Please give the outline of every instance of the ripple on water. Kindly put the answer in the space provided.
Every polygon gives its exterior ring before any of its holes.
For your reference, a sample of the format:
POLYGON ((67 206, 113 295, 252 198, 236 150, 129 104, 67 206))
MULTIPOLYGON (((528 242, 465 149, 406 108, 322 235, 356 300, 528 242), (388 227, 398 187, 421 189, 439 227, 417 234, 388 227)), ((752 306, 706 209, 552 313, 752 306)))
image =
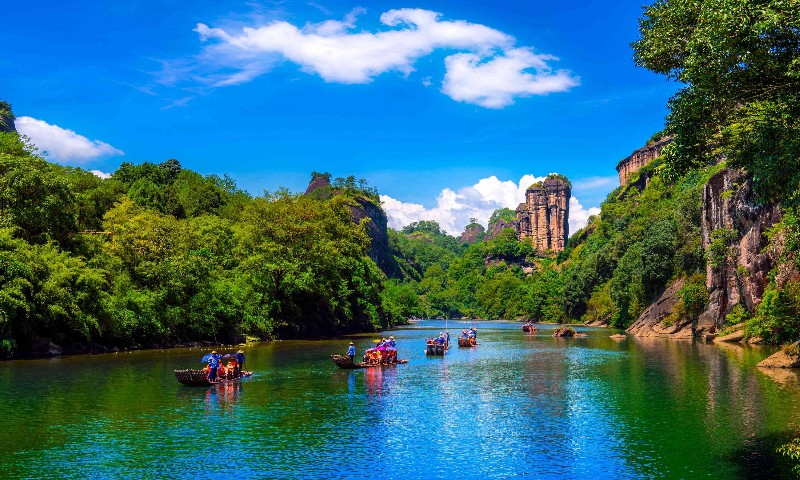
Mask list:
MULTIPOLYGON (((76 359, 58 363, 15 364, 16 371, 0 363, 0 383, 9 402, 25 414, 16 419, 0 418, 0 462, 10 478, 60 477, 65 478, 413 478, 591 478, 748 478, 730 453, 749 446, 761 448, 767 435, 785 430, 787 416, 800 414, 797 387, 776 384, 716 350, 671 344, 610 341, 607 330, 589 330, 586 338, 554 339, 547 334, 524 335, 514 323, 480 324, 478 348, 453 348, 445 357, 426 357, 423 352, 424 338, 443 329, 441 323, 429 322, 417 327, 394 331, 407 365, 357 371, 336 370, 327 355, 342 351, 341 342, 277 342, 248 349, 248 364, 258 373, 248 380, 223 386, 188 388, 176 384, 170 371, 197 362, 199 351, 142 352, 134 355, 76 359), (20 368, 31 374, 21 378, 20 368)), ((359 352, 371 344, 371 338, 355 337, 359 352)))

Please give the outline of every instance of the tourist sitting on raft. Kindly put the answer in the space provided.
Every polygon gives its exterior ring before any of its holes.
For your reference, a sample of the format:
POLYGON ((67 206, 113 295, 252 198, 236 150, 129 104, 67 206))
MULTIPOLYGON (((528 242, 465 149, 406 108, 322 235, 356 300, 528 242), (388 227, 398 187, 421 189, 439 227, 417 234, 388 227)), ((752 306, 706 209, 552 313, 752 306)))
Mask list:
POLYGON ((445 334, 444 332, 440 332, 438 337, 436 337, 432 339, 428 339, 426 340, 426 344, 438 344, 440 345, 449 344, 449 331, 445 334))
POLYGON ((205 369, 207 375, 210 382, 214 383, 220 381, 238 378, 242 376, 241 369, 243 363, 244 355, 241 350, 235 354, 228 354, 224 357, 233 357, 229 360, 227 365, 223 364, 222 357, 216 351, 212 351, 208 359, 208 364, 205 369))
POLYGON ((378 340, 375 347, 366 350, 362 360, 365 363, 377 365, 378 364, 393 364, 397 363, 397 349, 394 337, 390 336, 388 340, 385 338, 378 340))

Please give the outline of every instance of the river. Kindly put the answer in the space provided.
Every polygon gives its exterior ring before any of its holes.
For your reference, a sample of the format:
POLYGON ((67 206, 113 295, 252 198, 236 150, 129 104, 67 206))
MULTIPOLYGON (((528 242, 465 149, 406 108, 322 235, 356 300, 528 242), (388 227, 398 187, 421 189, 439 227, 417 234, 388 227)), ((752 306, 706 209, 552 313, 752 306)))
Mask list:
MULTIPOLYGON (((480 322, 477 348, 452 348, 445 357, 425 357, 423 340, 444 328, 444 322, 426 321, 393 331, 405 365, 350 371, 340 370, 328 359, 331 353, 345 353, 347 340, 269 342, 246 347, 247 364, 254 377, 230 384, 208 387, 183 387, 174 378, 173 369, 200 367, 204 349, 180 349, 72 357, 49 360, 0 362, 0 388, 4 407, 0 420, 0 478, 505 478, 519 476, 548 479, 745 478, 783 478, 791 473, 774 449, 800 430, 800 382, 795 372, 758 370, 754 365, 774 350, 661 339, 610 339, 611 330, 578 327, 589 336, 571 339, 551 338, 550 327, 534 335, 524 334, 516 322, 480 322)), ((360 355, 375 336, 354 336, 360 355)), ((458 332, 470 324, 449 321, 450 332, 458 332)))

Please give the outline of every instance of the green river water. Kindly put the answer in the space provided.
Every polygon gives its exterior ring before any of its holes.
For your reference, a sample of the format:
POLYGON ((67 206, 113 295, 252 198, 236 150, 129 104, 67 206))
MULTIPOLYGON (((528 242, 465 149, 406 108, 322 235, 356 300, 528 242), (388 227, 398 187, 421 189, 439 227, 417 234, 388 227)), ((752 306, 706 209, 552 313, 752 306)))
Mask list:
MULTIPOLYGON (((0 478, 508 478, 585 479, 696 478, 790 478, 789 466, 774 450, 800 430, 800 382, 795 371, 762 371, 754 366, 774 350, 659 339, 612 340, 609 330, 578 327, 589 336, 571 339, 551 338, 549 327, 534 335, 524 334, 516 322, 480 322, 477 348, 452 348, 445 357, 425 357, 423 340, 443 330, 445 322, 425 321, 394 331, 403 365, 351 371, 340 370, 328 359, 331 353, 345 353, 347 340, 269 342, 246 347, 247 367, 255 372, 251 378, 226 385, 187 388, 174 380, 173 369, 198 368, 205 349, 180 349, 72 357, 50 360, 0 362, 0 391, 4 407, 0 420, 0 478)), ((360 355, 374 337, 353 336, 360 355)), ((448 322, 453 336, 469 323, 448 322)))

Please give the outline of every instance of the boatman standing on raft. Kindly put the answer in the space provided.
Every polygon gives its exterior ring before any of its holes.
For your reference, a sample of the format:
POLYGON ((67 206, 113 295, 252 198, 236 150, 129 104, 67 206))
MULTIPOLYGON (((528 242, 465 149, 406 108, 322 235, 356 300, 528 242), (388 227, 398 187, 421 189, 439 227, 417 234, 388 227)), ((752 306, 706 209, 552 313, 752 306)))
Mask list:
POLYGON ((237 370, 238 368, 238 375, 241 376, 241 373, 244 367, 245 360, 245 356, 243 350, 239 350, 236 354, 237 370))
POLYGON ((353 342, 351 342, 350 341, 348 350, 348 354, 347 354, 351 361, 352 362, 354 362, 354 359, 356 351, 355 347, 353 342))
POLYGON ((216 351, 212 351, 211 356, 209 360, 209 369, 208 378, 210 382, 215 382, 217 375, 217 371, 219 367, 219 355, 216 351))

